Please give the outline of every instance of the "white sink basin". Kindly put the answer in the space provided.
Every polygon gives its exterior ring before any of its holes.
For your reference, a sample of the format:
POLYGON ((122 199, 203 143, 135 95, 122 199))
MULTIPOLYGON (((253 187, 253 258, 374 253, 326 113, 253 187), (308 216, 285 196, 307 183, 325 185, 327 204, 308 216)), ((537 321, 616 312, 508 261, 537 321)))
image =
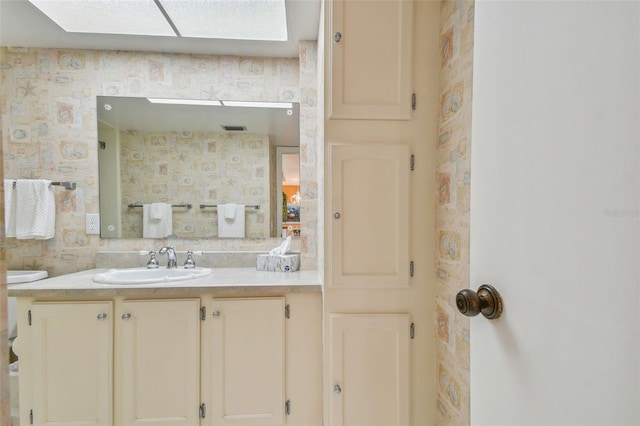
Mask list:
POLYGON ((209 268, 196 267, 191 269, 177 268, 167 269, 169 268, 148 269, 144 267, 139 268, 112 269, 104 273, 96 274, 93 278, 94 282, 106 284, 143 284, 181 281, 205 277, 213 273, 213 269, 209 268))
POLYGON ((39 270, 7 270, 7 284, 25 283, 40 280, 48 277, 47 271, 39 270))

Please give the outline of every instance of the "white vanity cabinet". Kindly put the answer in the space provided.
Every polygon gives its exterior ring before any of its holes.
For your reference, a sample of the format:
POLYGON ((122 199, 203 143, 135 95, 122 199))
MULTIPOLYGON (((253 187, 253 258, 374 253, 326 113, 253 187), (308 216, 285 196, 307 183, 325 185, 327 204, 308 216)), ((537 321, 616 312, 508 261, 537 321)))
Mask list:
POLYGON ((330 144, 330 225, 331 247, 330 258, 332 287, 350 287, 369 288, 376 287, 399 288, 408 286, 410 262, 409 253, 410 191, 410 154, 407 144, 382 143, 378 144, 330 144))
POLYGON ((195 294, 191 297, 135 298, 124 296, 112 297, 107 300, 47 300, 25 297, 18 298, 21 424, 41 425, 217 425, 322 425, 321 296, 320 292, 273 295, 264 292, 252 297, 214 297, 210 294, 195 294), (288 412, 290 398, 295 408, 288 412))
POLYGON ((203 400, 212 402, 212 406, 207 405, 208 414, 202 424, 209 425, 283 425, 285 418, 285 299, 280 297, 274 298, 214 299, 205 304, 209 318, 203 322, 202 337, 202 380, 203 400))
POLYGON ((331 381, 332 392, 328 397, 328 423, 332 426, 355 425, 410 425, 410 319, 408 314, 331 314, 329 321, 328 342, 331 361, 327 375, 331 381))
MULTIPOLYGON (((445 170, 436 170, 436 136, 450 129, 438 129, 437 118, 442 108, 436 76, 440 71, 440 3, 408 0, 326 0, 324 25, 325 141, 325 286, 323 296, 325 422, 331 425, 388 425, 431 424, 436 417, 434 404, 425 404, 436 392, 436 382, 423 379, 435 376, 433 355, 434 281, 436 274, 433 260, 437 238, 429 223, 435 223, 436 193, 432 178, 439 172, 450 172, 451 179, 462 178, 456 158, 455 141, 450 142, 451 161, 445 170)), ((448 203, 456 204, 454 193, 448 203)), ((465 202, 461 191, 458 202, 465 202)))
POLYGON ((413 2, 409 0, 359 1, 342 0, 327 1, 327 51, 330 98, 328 118, 333 119, 370 119, 407 120, 411 119, 413 2))
POLYGON ((109 301, 85 302, 34 302, 19 321, 20 337, 20 400, 25 402, 21 407, 21 424, 50 425, 56 424, 93 425, 112 425, 112 363, 113 330, 112 323, 113 302, 109 301))
POLYGON ((198 424, 200 399, 199 385, 200 379, 200 298, 189 299, 145 300, 124 300, 116 304, 115 325, 115 373, 114 377, 115 395, 115 424, 122 426, 149 424, 178 426, 198 424))

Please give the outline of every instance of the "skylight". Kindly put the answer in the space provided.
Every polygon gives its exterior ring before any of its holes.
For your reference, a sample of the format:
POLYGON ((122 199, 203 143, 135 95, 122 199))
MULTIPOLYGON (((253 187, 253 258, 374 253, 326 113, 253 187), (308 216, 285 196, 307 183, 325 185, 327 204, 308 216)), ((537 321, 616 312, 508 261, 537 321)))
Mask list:
POLYGON ((276 41, 287 41, 287 33, 285 0, 86 0, 28 0, 67 32, 109 34, 116 34, 202 38, 276 41))
POLYGON ((159 36, 176 36, 175 32, 153 0, 86 0, 82 1, 72 0, 28 0, 63 29, 68 32, 114 34, 142 35, 159 36))
POLYGON ((280 41, 287 41, 286 13, 284 0, 159 0, 181 35, 186 37, 280 41))

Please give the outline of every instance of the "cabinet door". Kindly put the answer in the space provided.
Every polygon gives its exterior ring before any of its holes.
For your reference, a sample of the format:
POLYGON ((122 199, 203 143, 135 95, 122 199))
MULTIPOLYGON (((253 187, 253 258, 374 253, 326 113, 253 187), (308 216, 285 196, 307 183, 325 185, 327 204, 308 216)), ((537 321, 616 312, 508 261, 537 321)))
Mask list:
POLYGON ((408 145, 400 144, 331 144, 330 149, 330 219, 331 238, 330 249, 331 287, 404 287, 408 286, 409 264, 409 175, 410 171, 408 145))
POLYGON ((328 19, 327 44, 329 55, 328 84, 330 88, 329 119, 398 119, 407 120, 411 118, 411 84, 413 3, 409 0, 355 1, 351 0, 334 0, 328 2, 328 19))
POLYGON ((207 403, 206 425, 284 425, 284 350, 284 298, 261 298, 259 299, 214 299, 211 304, 210 314, 205 323, 206 331, 203 335, 203 381, 203 398, 207 403))
POLYGON ((115 375, 116 397, 116 422, 119 426, 148 424, 159 425, 197 425, 199 421, 200 337, 199 299, 180 299, 178 300, 126 300, 117 306, 116 315, 116 371, 115 375))
POLYGON ((409 333, 410 323, 409 316, 404 314, 331 314, 330 321, 329 351, 330 355, 329 376, 333 381, 328 385, 329 424, 333 426, 351 425, 384 426, 409 424, 409 370, 409 333))
POLYGON ((31 307, 32 366, 33 424, 42 425, 64 424, 83 425, 110 425, 112 421, 112 302, 107 302, 53 302, 49 303, 33 303, 31 307))

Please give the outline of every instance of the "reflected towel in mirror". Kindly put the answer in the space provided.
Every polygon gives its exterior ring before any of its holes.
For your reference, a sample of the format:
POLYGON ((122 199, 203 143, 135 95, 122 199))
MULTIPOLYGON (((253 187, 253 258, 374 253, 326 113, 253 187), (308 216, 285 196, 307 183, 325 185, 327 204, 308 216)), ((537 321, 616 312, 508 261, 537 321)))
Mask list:
POLYGON ((172 208, 170 204, 166 203, 155 203, 151 204, 143 204, 143 238, 163 238, 172 234, 172 208))
POLYGON ((237 204, 220 204, 217 206, 218 214, 218 238, 245 238, 245 205, 237 204), (228 218, 227 211, 231 209, 233 210, 232 218, 228 218))

